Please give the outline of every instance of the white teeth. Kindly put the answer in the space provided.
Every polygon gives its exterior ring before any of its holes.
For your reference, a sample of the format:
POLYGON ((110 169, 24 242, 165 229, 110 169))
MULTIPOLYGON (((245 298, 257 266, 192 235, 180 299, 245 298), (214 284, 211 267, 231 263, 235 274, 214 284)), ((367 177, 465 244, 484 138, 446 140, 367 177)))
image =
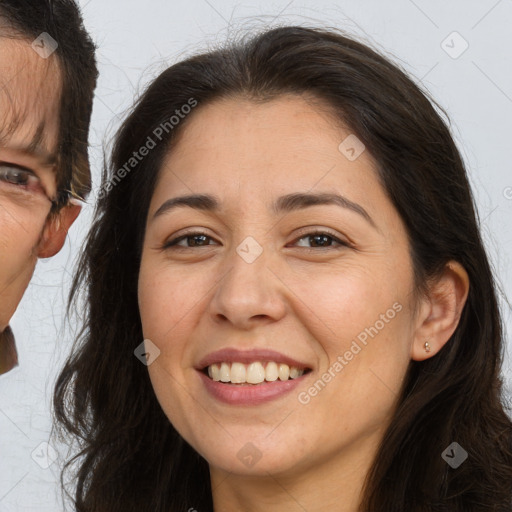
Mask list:
POLYGON ((270 382, 276 381, 278 378, 278 368, 276 363, 274 362, 269 362, 266 367, 265 370, 265 380, 269 381, 270 382))
POLYGON ((291 368, 290 369, 290 379, 294 379, 298 377, 299 375, 299 370, 297 368, 293 367, 291 368))
POLYGON ((223 382, 230 382, 230 366, 226 363, 222 362, 220 368, 220 381, 223 382))
POLYGON ((247 365, 239 362, 230 363, 224 362, 217 364, 213 364, 208 367, 208 374, 211 379, 215 381, 220 381, 225 383, 242 384, 246 383, 251 384, 259 384, 265 381, 269 382, 273 382, 277 380, 284 381, 302 376, 305 370, 294 367, 290 367, 286 364, 279 364, 272 361, 267 363, 258 362, 254 362, 247 365))
POLYGON ((211 378, 215 381, 220 381, 220 370, 219 365, 215 364, 208 366, 208 373, 210 377, 211 378))
POLYGON ((285 381, 289 379, 290 371, 290 369, 288 365, 284 364, 280 364, 279 367, 279 378, 281 381, 285 381))
POLYGON ((265 370, 263 366, 260 362, 254 362, 249 365, 247 371, 246 382, 252 384, 259 384, 265 380, 265 370))
POLYGON ((242 383, 246 382, 246 368, 244 364, 240 363, 232 363, 231 368, 230 374, 232 383, 242 383))

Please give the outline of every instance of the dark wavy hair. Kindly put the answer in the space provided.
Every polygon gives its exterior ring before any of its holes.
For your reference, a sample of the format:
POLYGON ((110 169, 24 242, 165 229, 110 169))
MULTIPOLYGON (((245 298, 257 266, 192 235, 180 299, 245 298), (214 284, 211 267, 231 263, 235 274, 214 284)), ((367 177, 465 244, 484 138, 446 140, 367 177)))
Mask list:
POLYGON ((158 404, 146 368, 133 354, 143 337, 137 299, 137 283, 146 218, 162 160, 201 106, 225 97, 267 101, 288 94, 307 94, 327 102, 333 115, 361 139, 377 162, 379 180, 405 224, 410 243, 416 294, 426 293, 430 279, 437 277, 450 259, 459 262, 469 274, 470 291, 457 328, 440 352, 427 360, 410 362, 393 418, 366 479, 360 512, 480 511, 510 512, 512 499, 512 420, 507 416, 500 375, 504 347, 496 284, 481 238, 476 210, 462 158, 435 103, 396 65, 372 49, 335 29, 286 26, 244 36, 224 47, 193 56, 166 69, 146 89, 119 130, 103 174, 103 184, 110 192, 101 195, 70 295, 70 305, 79 304, 82 323, 79 336, 55 387, 54 406, 60 434, 78 440, 77 450, 65 468, 77 470, 73 498, 78 512, 181 511, 191 508, 204 512, 213 510, 208 464, 174 429, 158 404), (112 180, 156 129, 192 98, 199 103, 192 113, 163 135, 162 141, 121 180, 112 180), (455 440, 469 453, 469 458, 456 470, 447 465, 440 455, 455 440))
POLYGON ((0 0, 0 37, 27 39, 31 42, 41 34, 46 33, 56 40, 58 45, 55 51, 61 69, 62 83, 58 156, 57 183, 58 197, 52 208, 53 213, 66 204, 70 197, 84 199, 91 190, 91 175, 88 154, 88 137, 94 92, 98 75, 95 53, 96 47, 84 27, 80 9, 74 0, 0 0))

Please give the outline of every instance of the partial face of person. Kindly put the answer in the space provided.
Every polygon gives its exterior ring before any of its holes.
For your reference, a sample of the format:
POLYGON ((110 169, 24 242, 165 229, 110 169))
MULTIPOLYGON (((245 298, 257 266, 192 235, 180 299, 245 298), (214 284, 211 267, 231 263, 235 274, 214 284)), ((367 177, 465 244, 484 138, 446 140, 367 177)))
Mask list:
POLYGON ((284 96, 260 105, 244 99, 222 99, 195 111, 175 148, 167 155, 150 205, 139 278, 139 304, 152 384, 163 410, 178 431, 214 468, 240 474, 290 474, 327 464, 346 453, 362 461, 375 449, 394 409, 412 353, 415 324, 412 264, 404 224, 379 182, 372 157, 350 131, 341 129, 314 103, 298 96, 284 96), (209 197, 179 199, 189 195, 209 197))
MULTIPOLYGON (((58 250, 60 242, 55 244, 55 233, 69 223, 63 221, 61 226, 50 225, 48 220, 51 204, 57 193, 55 167, 58 138, 61 88, 60 69, 54 55, 45 60, 35 52, 28 41, 0 37, 0 110, 2 114, 0 121, 0 332, 4 330, 13 314, 31 278, 38 257, 50 256, 58 250)), ((68 210, 62 217, 73 217, 68 210)))

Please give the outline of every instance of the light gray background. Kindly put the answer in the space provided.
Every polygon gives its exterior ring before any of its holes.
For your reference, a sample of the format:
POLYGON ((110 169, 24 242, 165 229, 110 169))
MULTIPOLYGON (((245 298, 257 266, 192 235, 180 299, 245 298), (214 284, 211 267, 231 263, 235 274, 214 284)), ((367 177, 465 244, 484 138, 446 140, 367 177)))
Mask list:
MULTIPOLYGON (((97 44, 100 75, 92 119, 91 156, 95 187, 99 180, 103 144, 114 132, 136 93, 168 63, 172 63, 190 53, 224 40, 227 36, 245 28, 287 24, 334 25, 360 36, 375 47, 388 53, 429 90, 450 115, 454 134, 467 164, 478 205, 485 242, 506 296, 512 297, 511 233, 512 203, 511 143, 512 95, 512 0, 434 1, 419 0, 323 1, 281 0, 277 1, 183 0, 144 2, 140 0, 81 0, 85 22, 97 44), (468 49, 457 58, 448 55, 440 44, 456 30, 469 45, 468 49)), ((63 313, 75 256, 89 226, 94 196, 71 231, 63 251, 53 259, 39 263, 33 280, 12 322, 18 345, 20 366, 0 379, 0 511, 55 511, 63 509, 58 488, 59 459, 45 469, 40 466, 46 461, 40 443, 49 442, 51 425, 50 396, 54 381, 73 336, 72 329, 64 321, 63 313)), ((502 302, 508 342, 504 371, 507 386, 512 389, 511 348, 511 310, 502 302)), ((453 56, 463 48, 464 41, 453 35, 445 42, 453 56)), ((63 454, 65 448, 52 441, 54 448, 63 454)))

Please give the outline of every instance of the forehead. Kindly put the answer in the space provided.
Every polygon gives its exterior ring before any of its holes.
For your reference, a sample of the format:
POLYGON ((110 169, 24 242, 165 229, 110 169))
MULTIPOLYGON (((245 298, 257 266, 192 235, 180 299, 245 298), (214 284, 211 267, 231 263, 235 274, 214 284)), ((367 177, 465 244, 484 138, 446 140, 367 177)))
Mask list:
POLYGON ((2 115, 0 119, 0 146, 15 149, 23 148, 36 153, 53 153, 57 147, 58 139, 61 86, 60 68, 55 53, 45 60, 32 49, 30 41, 0 36, 0 111, 2 115))
POLYGON ((163 182, 167 173, 177 187, 184 181, 192 188, 191 181, 198 186, 222 183, 223 187, 242 178, 253 187, 260 186, 265 189, 273 185, 283 188, 299 185, 308 189, 321 180, 323 186, 330 182, 338 182, 341 178, 353 181, 362 178, 375 181, 377 164, 367 150, 352 161, 348 160, 339 149, 341 143, 351 132, 334 114, 331 107, 320 99, 289 94, 279 96, 267 102, 257 102, 243 98, 224 98, 199 107, 193 112, 164 159, 159 179, 163 182), (185 175, 177 176, 182 169, 185 175), (210 172, 215 165, 215 173, 210 172))
POLYGON ((379 209, 380 218, 387 214, 394 216, 392 205, 379 181, 377 169, 378 165, 369 151, 364 151, 356 158, 349 159, 339 146, 351 134, 351 130, 335 117, 327 104, 316 98, 283 95, 267 102, 261 103, 238 98, 225 98, 200 107, 194 112, 163 161, 152 201, 154 210, 172 194, 207 193, 214 191, 224 205, 218 210, 244 212, 261 203, 260 198, 278 197, 298 193, 338 193, 361 205, 368 211, 379 209))

